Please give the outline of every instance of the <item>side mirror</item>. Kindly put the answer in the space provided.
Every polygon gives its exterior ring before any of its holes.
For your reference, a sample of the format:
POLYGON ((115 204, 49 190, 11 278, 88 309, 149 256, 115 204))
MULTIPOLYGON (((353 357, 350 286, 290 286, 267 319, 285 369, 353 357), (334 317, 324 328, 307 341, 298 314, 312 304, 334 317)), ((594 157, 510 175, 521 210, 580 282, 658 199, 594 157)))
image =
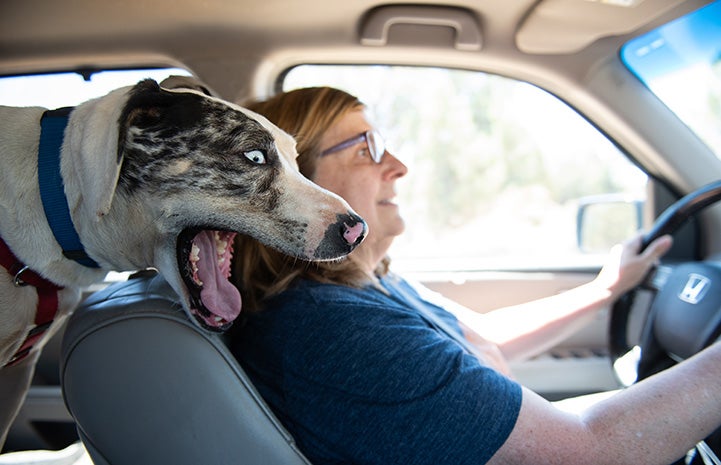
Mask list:
POLYGON ((624 195, 609 194, 607 195, 585 197, 580 200, 578 208, 576 233, 577 239, 577 246, 582 253, 607 253, 611 247, 633 236, 642 226, 643 200, 637 199, 630 199, 624 195))

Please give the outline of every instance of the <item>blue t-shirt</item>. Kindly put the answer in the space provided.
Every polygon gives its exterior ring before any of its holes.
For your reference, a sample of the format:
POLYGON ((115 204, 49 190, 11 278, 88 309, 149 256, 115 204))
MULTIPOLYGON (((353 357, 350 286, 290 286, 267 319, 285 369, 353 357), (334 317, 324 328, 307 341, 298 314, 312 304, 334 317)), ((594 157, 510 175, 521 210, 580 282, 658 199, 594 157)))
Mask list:
MULTIPOLYGON (((303 280, 267 303, 266 310, 249 316, 244 326, 237 328, 230 347, 264 398, 313 464, 478 464, 485 463, 505 441, 514 426, 521 405, 521 389, 519 385, 482 364, 450 337, 425 320, 413 306, 423 304, 458 330, 455 316, 431 304, 399 293, 383 279, 389 295, 369 286, 364 290, 303 280)), ((406 282, 399 282, 406 292, 418 295, 406 282)))

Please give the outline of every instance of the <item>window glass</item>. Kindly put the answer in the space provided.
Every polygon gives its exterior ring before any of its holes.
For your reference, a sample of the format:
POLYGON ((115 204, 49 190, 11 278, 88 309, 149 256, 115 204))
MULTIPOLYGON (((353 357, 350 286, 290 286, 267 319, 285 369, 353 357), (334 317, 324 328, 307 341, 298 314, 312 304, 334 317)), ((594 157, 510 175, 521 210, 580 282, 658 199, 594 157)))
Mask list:
MULTIPOLYGON (((621 199, 633 207, 643 198, 647 178, 613 144, 576 112, 548 93, 526 83, 478 72, 437 68, 389 66, 304 65, 292 69, 284 79, 283 90, 314 85, 328 85, 341 88, 359 97, 368 107, 375 124, 388 141, 389 150, 408 166, 409 174, 398 182, 400 210, 406 222, 406 233, 395 241, 390 253, 396 269, 407 271, 505 269, 519 267, 560 267, 602 263, 602 253, 590 254, 577 243, 577 221, 579 206, 612 194, 614 203, 621 199)), ((621 237, 636 229, 635 216, 629 214, 625 223, 614 227, 598 227, 598 233, 621 237)))
POLYGON ((621 57, 626 66, 680 118, 690 128, 721 158, 721 83, 721 0, 717 1, 630 41, 621 49, 621 57))
POLYGON ((4 77, 0 78, 0 105, 13 106, 40 106, 53 109, 68 106, 75 106, 87 100, 104 95, 117 88, 134 84, 146 78, 152 78, 159 82, 171 75, 191 75, 187 70, 175 68, 155 69, 112 70, 95 72, 85 76, 72 72, 4 77))

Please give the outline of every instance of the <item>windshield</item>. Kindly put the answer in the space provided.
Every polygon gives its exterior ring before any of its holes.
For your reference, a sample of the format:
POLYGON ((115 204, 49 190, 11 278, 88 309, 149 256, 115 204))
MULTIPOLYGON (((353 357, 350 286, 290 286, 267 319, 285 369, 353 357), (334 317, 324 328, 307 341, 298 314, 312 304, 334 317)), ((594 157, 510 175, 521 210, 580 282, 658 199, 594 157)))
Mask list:
POLYGON ((717 1, 628 42, 621 50, 621 57, 626 66, 708 145, 717 156, 721 158, 721 85, 721 1, 717 1))

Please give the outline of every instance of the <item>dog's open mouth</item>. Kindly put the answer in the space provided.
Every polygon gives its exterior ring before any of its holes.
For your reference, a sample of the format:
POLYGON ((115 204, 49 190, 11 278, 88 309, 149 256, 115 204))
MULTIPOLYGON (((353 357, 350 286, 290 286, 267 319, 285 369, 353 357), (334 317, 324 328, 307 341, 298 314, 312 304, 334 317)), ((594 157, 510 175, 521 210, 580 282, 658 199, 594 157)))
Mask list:
POLYGON ((234 238, 237 233, 224 231, 192 229, 185 229, 178 238, 178 260, 180 272, 189 294, 191 313, 202 326, 212 331, 222 331, 228 328, 241 312, 241 297, 237 288, 229 281, 234 238))

